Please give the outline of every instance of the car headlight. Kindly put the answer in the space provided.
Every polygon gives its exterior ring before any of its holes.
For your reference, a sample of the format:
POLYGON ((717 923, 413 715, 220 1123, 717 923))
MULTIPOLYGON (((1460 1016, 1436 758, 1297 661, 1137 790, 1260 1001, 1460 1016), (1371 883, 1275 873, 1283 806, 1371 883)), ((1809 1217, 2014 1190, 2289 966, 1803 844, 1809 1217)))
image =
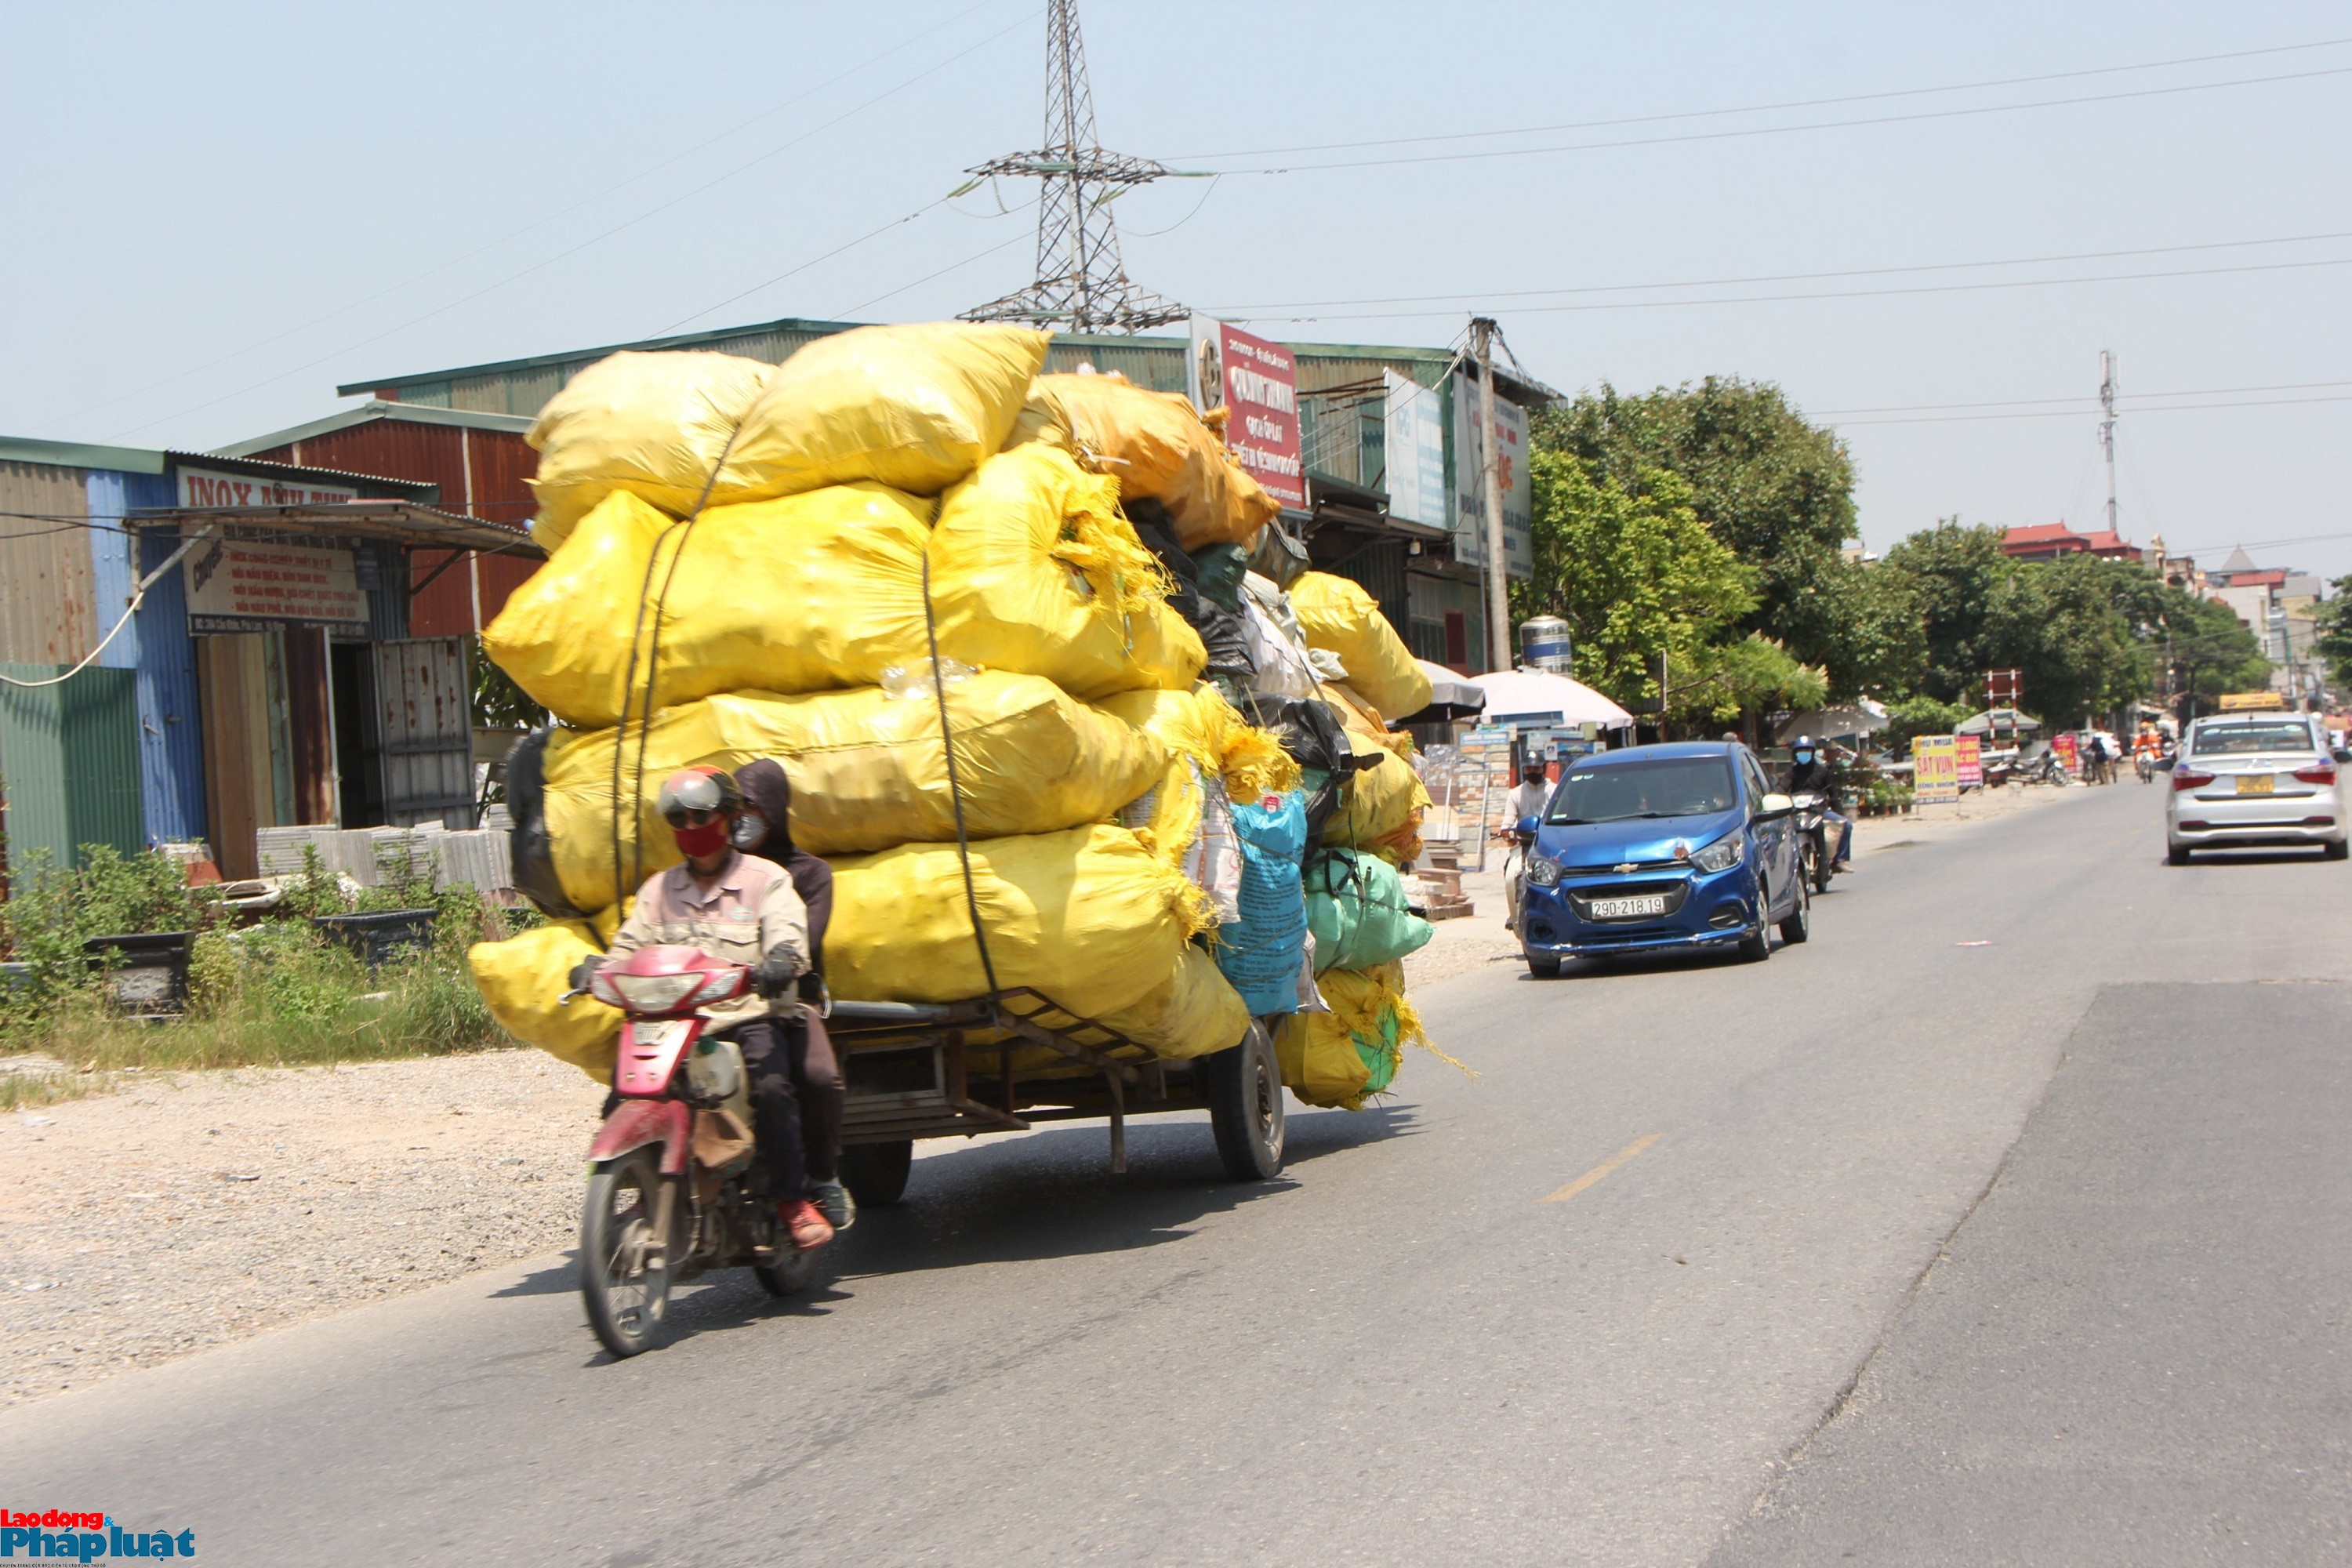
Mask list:
POLYGON ((1744 847, 1744 835, 1736 830, 1694 852, 1690 863, 1699 871, 1711 874, 1727 870, 1740 863, 1744 847))
POLYGON ((1559 863, 1543 856, 1530 853, 1527 862, 1527 880, 1532 886, 1548 889, 1556 886, 1559 879, 1562 868, 1559 863))

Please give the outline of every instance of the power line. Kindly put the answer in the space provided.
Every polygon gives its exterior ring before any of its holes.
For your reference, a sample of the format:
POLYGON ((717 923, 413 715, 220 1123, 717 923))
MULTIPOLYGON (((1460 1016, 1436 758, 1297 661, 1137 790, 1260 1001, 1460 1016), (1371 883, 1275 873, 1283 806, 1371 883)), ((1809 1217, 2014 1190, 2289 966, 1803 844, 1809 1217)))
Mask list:
POLYGON ((1178 154, 1180 162, 1265 156, 1553 133, 1794 110, 1984 89, 2167 68, 2352 45, 2352 37, 2334 39, 2164 60, 1963 83, 1733 107, 1487 131, 1178 154))
POLYGON ((1431 295, 1376 297, 1218 306, 1221 313, 1356 305, 1470 302, 1807 281, 2063 263, 2352 239, 2352 230, 2314 234, 2221 242, 2203 242, 2129 249, 1774 275, 1758 275, 1676 281, 1582 286, 1529 290, 1459 292, 1431 295))
MULTIPOLYGON (((1977 422, 2056 418, 2082 418, 2093 409, 2070 409, 1996 414, 1931 416, 1874 419, 1832 419, 1840 427, 1857 427, 1865 426, 1977 422)), ((2127 411, 2136 416, 2352 402, 2352 394, 2315 397, 2268 399, 2150 406, 2131 406, 2127 411)), ((1831 420, 1832 416, 1824 414, 1814 416, 1831 420)))
POLYGON ((168 385, 266 348, 429 279, 554 222, 819 95, 832 87, 943 30, 997 0, 982 1, 807 89, 682 151, 507 233, 359 299, 160 379, 47 419, 34 426, 36 431, 49 428, 168 385))
POLYGON ((968 266, 1014 245, 1023 243, 1033 237, 1026 230, 1008 239, 890 290, 860 302, 836 314, 835 320, 846 320, 857 312, 968 266))
POLYGON ((640 213, 565 249, 450 302, 296 367, 171 414, 117 431, 112 440, 201 411, 310 370, 437 317, 553 265, 678 205, 912 87, 1021 27, 1036 14, 1032 11, 1007 26, 838 115, 672 199, 640 213))
MULTIPOLYGON (((2063 404, 2080 405, 2095 402, 2095 395, 2080 394, 2066 397, 2022 398, 1970 403, 1860 407, 1810 410, 1813 416, 2000 409, 2063 404)), ((2352 381, 2318 382, 2180 390, 2138 394, 2129 400, 2137 409, 2137 400, 2199 396, 2214 396, 2266 392, 2318 390, 2352 385, 2352 381)))
POLYGON ((1337 170, 1456 163, 1692 143, 1830 130, 1871 127, 2147 99, 2173 95, 2303 80, 2352 74, 2352 66, 2299 72, 1998 105, 1973 106, 1863 118, 1538 147, 1437 153, 1225 170, 1220 173, 1269 176, 1337 170))

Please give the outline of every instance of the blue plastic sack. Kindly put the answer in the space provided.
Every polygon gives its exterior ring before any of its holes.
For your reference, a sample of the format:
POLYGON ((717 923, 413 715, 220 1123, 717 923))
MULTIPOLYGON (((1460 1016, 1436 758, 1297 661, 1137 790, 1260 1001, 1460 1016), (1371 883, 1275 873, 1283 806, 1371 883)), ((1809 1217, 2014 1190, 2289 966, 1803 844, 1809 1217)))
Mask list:
POLYGON ((1218 926, 1216 955, 1222 971, 1255 1016, 1296 1013, 1308 925, 1300 868, 1308 838, 1303 792, 1294 792, 1232 805, 1233 828, 1240 850, 1239 919, 1218 926))

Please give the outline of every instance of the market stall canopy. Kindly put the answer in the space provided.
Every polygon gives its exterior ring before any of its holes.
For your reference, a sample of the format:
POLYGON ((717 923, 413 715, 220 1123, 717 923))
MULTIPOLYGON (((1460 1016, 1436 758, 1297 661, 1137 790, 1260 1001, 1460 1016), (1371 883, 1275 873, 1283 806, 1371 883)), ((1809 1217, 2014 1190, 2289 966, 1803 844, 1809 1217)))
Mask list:
POLYGON ((1488 703, 1486 691, 1467 678, 1444 666, 1424 659, 1415 661, 1431 682, 1431 701, 1421 710, 1389 721, 1392 726, 1440 722, 1477 716, 1488 703))
POLYGON ((1776 737, 1782 744, 1800 734, 1823 739, 1834 739, 1871 734, 1886 726, 1890 719, 1874 703, 1867 706, 1842 706, 1795 714, 1775 730, 1776 737))
POLYGON ((125 520, 130 528, 176 526, 184 530, 216 526, 231 532, 386 539, 414 549, 475 551, 539 559, 546 553, 523 529, 511 524, 456 515, 414 501, 366 499, 343 502, 317 502, 301 505, 231 508, 174 507, 135 510, 125 520))
POLYGON ((1633 725, 1633 716, 1604 695, 1571 679, 1542 671, 1519 669, 1471 676, 1470 682, 1485 690, 1485 721, 1489 723, 1564 727, 1591 722, 1611 729, 1633 725))
POLYGON ((2036 731, 2042 728, 2042 721, 2013 708, 2000 708, 1975 715, 1954 726, 1955 734, 1986 735, 1997 728, 2009 731, 2036 731))

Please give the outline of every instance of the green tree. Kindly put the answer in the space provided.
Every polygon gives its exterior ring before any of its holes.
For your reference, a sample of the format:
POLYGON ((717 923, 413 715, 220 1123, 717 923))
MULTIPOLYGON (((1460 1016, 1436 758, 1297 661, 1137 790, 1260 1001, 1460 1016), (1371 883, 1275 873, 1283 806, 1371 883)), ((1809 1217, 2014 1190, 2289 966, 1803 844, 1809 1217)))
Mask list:
POLYGON ((1627 395, 1608 385, 1538 416, 1532 434, 1534 444, 1574 454, 1622 489, 1639 495, 1659 475, 1677 478, 1696 517, 1750 569, 1755 601, 1738 629, 1762 632, 1800 661, 1822 664, 1840 696, 1907 679, 1917 654, 1898 596, 1841 554, 1855 530, 1851 458, 1833 432, 1807 423, 1775 384, 1710 376, 1698 384, 1627 395))
POLYGON ((2165 645, 2160 658, 2169 658, 2176 676, 2176 689, 2194 703, 2196 712, 2212 711, 2221 693, 2263 689, 2269 680, 2270 663, 2253 632, 2222 602, 2197 598, 2183 593, 2159 630, 2165 645))
POLYGON ((1620 486, 1594 463, 1556 447, 1538 447, 1531 454, 1534 572, 1529 582, 1512 584, 1514 616, 1557 614, 1571 625, 1578 678, 1630 708, 1655 704, 1662 653, 1668 662, 1668 685, 1681 684, 1675 668, 1698 669, 1699 655, 1754 606, 1746 569, 1694 514, 1685 485, 1672 473, 1640 469, 1633 488, 1620 486))
POLYGON ((2313 649, 2326 661, 2331 683, 2340 687, 2352 685, 2352 575, 2334 581, 2334 596, 2319 605, 2315 613, 2317 635, 2313 649))

